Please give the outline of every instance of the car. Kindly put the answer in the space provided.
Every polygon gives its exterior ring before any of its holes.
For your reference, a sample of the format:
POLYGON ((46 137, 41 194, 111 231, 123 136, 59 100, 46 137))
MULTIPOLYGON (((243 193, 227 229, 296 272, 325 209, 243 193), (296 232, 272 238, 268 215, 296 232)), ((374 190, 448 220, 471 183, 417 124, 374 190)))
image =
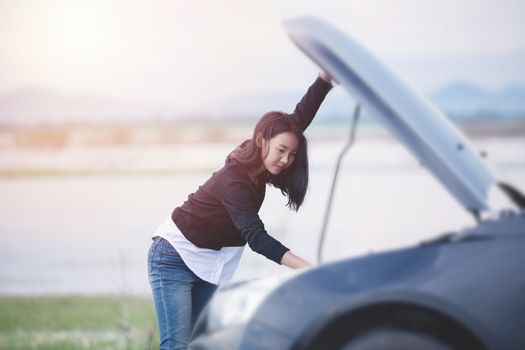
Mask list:
POLYGON ((311 59, 325 70, 365 108, 394 134, 476 220, 476 226, 440 235, 436 238, 404 248, 342 260, 272 278, 238 282, 221 286, 200 317, 195 328, 190 349, 479 349, 525 349, 525 197, 517 188, 501 180, 465 137, 437 108, 407 85, 353 39, 329 24, 309 16, 288 21, 286 25, 291 40, 311 59))

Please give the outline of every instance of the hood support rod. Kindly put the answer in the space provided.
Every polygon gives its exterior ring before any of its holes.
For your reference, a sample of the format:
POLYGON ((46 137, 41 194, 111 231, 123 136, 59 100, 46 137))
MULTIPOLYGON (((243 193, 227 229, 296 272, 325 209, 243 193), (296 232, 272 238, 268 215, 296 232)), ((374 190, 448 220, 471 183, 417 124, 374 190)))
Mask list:
POLYGON ((324 218, 319 240, 317 256, 317 260, 318 264, 322 264, 322 253, 326 231, 328 224, 332 206, 334 193, 335 189, 340 166, 345 155, 349 148, 353 145, 354 141, 357 122, 359 118, 361 106, 357 104, 354 110, 354 112, 348 140, 338 157, 331 186, 328 202, 326 207, 325 212, 324 218))

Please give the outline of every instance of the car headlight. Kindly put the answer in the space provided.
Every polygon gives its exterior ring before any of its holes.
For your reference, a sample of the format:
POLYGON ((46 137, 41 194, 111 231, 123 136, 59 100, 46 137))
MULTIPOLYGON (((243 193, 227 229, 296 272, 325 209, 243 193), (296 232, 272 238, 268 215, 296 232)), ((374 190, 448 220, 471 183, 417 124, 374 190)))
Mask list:
POLYGON ((285 274, 274 277, 251 281, 230 284, 220 288, 215 294, 210 303, 208 313, 206 328, 208 332, 213 332, 232 325, 246 322, 254 313, 263 300, 280 284, 296 275, 298 272, 293 270, 285 274))

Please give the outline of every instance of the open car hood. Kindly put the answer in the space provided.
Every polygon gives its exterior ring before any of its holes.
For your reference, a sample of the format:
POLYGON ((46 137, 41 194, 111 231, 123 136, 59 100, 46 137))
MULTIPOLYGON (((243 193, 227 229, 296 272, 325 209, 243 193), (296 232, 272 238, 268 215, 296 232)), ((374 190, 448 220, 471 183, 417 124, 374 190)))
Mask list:
POLYGON ((365 108, 375 117, 379 119, 395 137, 405 145, 416 157, 447 189, 467 210, 478 213, 485 210, 492 210, 489 204, 489 191, 497 182, 489 167, 466 138, 432 103, 412 89, 363 47, 350 37, 332 26, 314 18, 307 17, 286 21, 285 25, 290 38, 304 53, 341 85, 365 108))

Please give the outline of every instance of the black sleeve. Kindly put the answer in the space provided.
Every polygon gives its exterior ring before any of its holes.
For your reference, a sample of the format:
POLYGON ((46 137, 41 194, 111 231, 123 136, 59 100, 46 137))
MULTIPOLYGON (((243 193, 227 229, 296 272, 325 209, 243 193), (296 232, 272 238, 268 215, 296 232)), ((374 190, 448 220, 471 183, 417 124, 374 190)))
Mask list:
POLYGON ((251 193, 247 185, 239 181, 235 181, 227 184, 223 191, 222 202, 237 229, 241 232, 241 236, 245 239, 252 250, 279 264, 280 264, 283 256, 289 249, 267 233, 251 198, 251 193))
POLYGON ((292 116, 297 119, 303 130, 304 131, 309 125, 315 116, 319 108, 327 94, 330 90, 332 88, 332 84, 329 83, 318 77, 312 85, 308 89, 306 93, 298 104, 297 104, 292 116))

